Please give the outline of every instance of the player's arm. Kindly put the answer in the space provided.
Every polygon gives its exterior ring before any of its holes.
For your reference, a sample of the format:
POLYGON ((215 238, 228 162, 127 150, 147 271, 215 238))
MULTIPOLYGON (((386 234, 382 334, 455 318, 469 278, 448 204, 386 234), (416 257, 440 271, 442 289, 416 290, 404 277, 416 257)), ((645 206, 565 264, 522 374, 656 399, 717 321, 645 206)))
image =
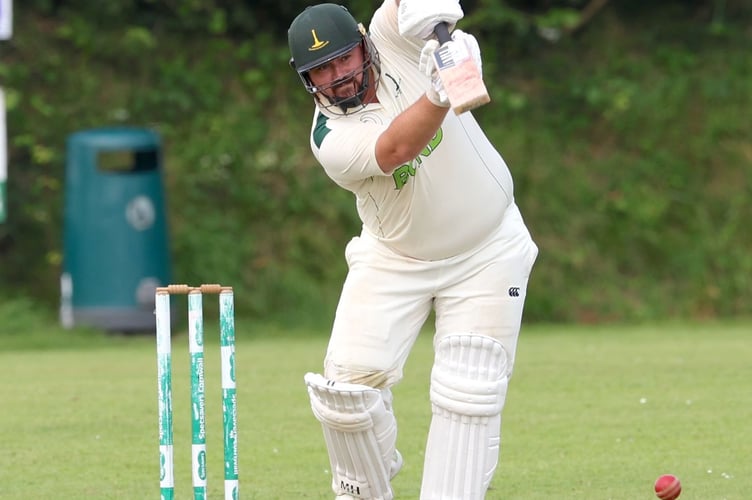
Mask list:
MULTIPOLYGON (((395 118, 387 129, 381 134, 376 143, 375 152, 377 162, 382 171, 389 173, 396 168, 416 158, 434 136, 446 116, 449 104, 439 79, 434 77, 426 94, 395 118)), ((404 0, 398 14, 401 35, 406 36, 424 38, 432 36, 434 26, 440 22, 455 22, 463 16, 458 0, 404 0)), ((425 71, 433 50, 424 51, 420 60, 421 71, 425 71)), ((401 0, 394 0, 396 5, 400 8, 401 0)))
POLYGON ((432 103, 425 94, 413 104, 395 118, 388 127, 379 137, 375 146, 375 153, 378 166, 386 173, 390 173, 396 168, 416 158, 434 136, 441 125, 450 107, 432 103))

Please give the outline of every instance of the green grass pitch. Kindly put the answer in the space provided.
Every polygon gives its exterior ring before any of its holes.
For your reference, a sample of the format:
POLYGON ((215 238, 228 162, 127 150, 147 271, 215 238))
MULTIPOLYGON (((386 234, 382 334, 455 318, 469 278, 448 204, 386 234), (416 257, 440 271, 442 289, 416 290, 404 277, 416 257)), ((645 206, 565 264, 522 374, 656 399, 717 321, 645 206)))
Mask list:
MULTIPOLYGON (((744 500, 752 489, 752 324, 744 322, 694 324, 690 322, 643 326, 524 326, 504 416, 501 461, 487 499, 521 500, 556 499, 633 500, 654 498, 653 481, 662 473, 673 473, 683 481, 682 500, 744 500)), ((37 332, 24 340, 16 336, 0 336, 0 366, 3 388, 0 415, 0 499, 131 499, 158 498, 156 359, 153 337, 105 337, 56 331, 53 339, 37 332)), ((312 415, 302 380, 305 371, 319 371, 327 338, 307 332, 286 332, 238 322, 237 364, 241 497, 247 499, 332 499, 327 459, 320 427, 312 415)), ((431 412, 427 392, 432 355, 430 334, 423 334, 408 363, 404 381, 394 389, 399 429, 398 445, 406 464, 394 482, 397 499, 418 499, 425 438, 431 412)), ((189 369, 186 334, 178 333, 173 338, 173 368, 176 498, 190 498, 189 369)), ((209 490, 211 498, 222 497, 222 441, 218 343, 207 319, 206 363, 209 490)))

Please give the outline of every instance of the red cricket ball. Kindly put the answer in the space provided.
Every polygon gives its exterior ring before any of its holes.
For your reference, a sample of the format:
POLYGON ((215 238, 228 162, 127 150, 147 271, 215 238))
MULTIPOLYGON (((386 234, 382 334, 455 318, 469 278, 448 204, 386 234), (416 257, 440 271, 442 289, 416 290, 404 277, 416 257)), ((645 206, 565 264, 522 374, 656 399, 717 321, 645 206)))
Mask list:
POLYGON ((674 500, 678 498, 681 492, 681 484, 679 480, 676 476, 669 474, 664 474, 657 478, 654 487, 657 497, 663 500, 674 500))

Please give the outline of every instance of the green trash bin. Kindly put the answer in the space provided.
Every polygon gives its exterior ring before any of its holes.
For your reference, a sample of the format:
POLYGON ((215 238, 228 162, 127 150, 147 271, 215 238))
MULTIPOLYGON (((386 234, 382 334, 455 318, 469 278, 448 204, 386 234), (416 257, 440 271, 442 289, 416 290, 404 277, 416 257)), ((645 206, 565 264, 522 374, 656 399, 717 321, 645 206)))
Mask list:
POLYGON ((148 129, 138 128, 100 128, 77 132, 69 136, 67 144, 64 221, 64 241, 60 317, 63 326, 90 325, 113 331, 145 331, 155 329, 154 303, 155 288, 169 283, 171 279, 168 230, 166 218, 161 159, 161 142, 158 134, 148 129))

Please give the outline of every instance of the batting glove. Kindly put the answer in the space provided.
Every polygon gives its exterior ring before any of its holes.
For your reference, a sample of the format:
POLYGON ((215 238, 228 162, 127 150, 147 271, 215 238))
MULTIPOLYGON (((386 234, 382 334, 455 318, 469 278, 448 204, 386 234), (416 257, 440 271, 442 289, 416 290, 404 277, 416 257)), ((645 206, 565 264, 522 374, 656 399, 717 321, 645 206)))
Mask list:
POLYGON ((398 12, 398 23, 399 31, 402 36, 413 37, 427 40, 433 37, 434 27, 441 22, 446 22, 452 28, 465 15, 458 0, 401 0, 398 12))
POLYGON ((451 35, 453 42, 465 44, 476 65, 482 78, 482 60, 479 45, 476 38, 472 35, 464 32, 458 29, 458 30, 453 31, 451 35))
POLYGON ((436 40, 428 40, 424 46, 421 52, 419 63, 419 71, 429 77, 431 82, 431 87, 427 90, 426 95, 430 102, 437 106, 444 107, 449 107, 450 104, 441 79, 435 65, 434 54, 440 43, 436 40))

